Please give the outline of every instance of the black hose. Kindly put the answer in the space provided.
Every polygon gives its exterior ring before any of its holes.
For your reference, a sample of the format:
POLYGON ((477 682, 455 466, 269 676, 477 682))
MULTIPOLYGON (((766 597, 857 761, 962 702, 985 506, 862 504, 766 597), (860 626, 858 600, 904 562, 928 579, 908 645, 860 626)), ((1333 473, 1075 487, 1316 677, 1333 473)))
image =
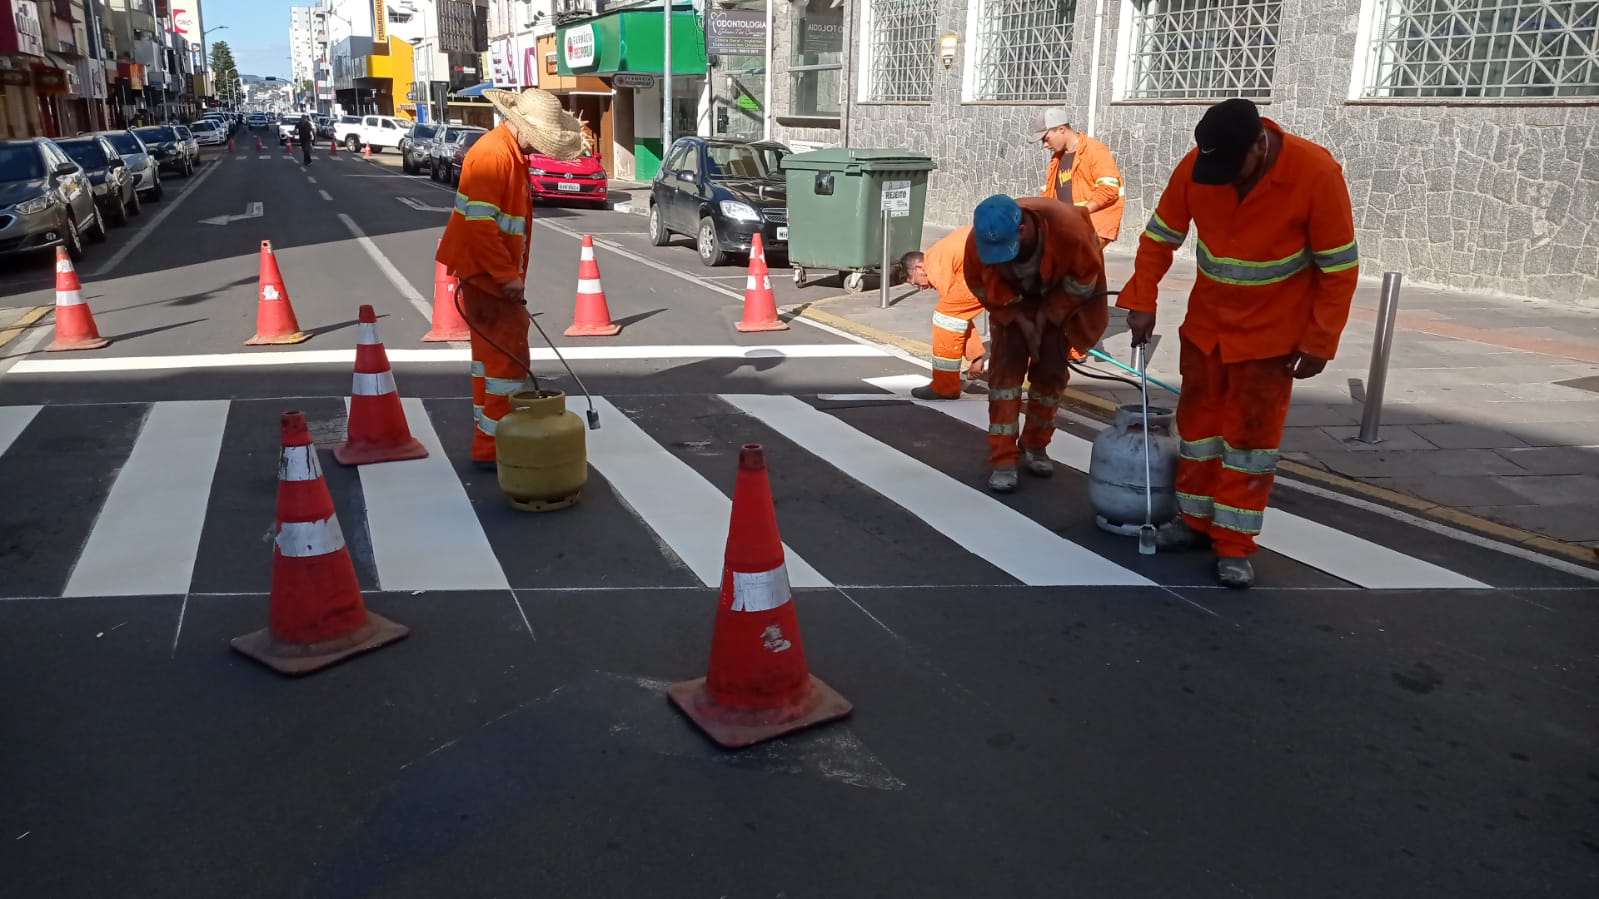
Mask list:
POLYGON ((1119 382, 1135 388, 1141 387, 1138 383, 1119 376, 1102 374, 1097 374, 1078 363, 1073 361, 1068 361, 1068 366, 1074 371, 1090 379, 1119 382))
MULTIPOLYGON (((586 419, 589 429, 599 429, 599 419, 593 403, 592 396, 536 320, 536 314, 528 312, 529 320, 550 347, 562 365, 584 393, 588 406, 586 419)), ((536 375, 529 364, 524 363, 517 357, 507 351, 494 340, 474 326, 465 312, 461 302, 462 285, 458 281, 458 287, 455 292, 454 303, 462 320, 472 332, 486 341, 503 355, 512 359, 525 370, 533 384, 535 391, 542 392, 536 375)))

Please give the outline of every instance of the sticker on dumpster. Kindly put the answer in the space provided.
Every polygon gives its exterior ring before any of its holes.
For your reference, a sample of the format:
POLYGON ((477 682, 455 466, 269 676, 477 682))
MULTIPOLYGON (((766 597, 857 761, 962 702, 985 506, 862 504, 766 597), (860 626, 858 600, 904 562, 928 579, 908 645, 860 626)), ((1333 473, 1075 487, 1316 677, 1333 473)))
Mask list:
POLYGON ((890 213, 891 217, 908 217, 910 213, 910 202, 911 182, 907 180, 900 181, 884 181, 883 185, 880 210, 890 213))

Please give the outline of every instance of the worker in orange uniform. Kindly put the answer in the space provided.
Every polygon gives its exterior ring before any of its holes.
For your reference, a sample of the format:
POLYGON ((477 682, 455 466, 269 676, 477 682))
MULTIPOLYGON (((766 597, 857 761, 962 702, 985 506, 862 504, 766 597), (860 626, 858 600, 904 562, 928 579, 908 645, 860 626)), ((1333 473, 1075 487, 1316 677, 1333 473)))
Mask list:
POLYGON ((1253 585, 1252 553, 1263 524, 1294 380, 1318 375, 1335 355, 1357 283, 1358 261, 1350 200, 1341 167, 1325 148, 1287 132, 1261 115, 1253 102, 1239 98, 1212 105, 1195 128, 1196 147, 1179 162, 1141 238, 1133 275, 1119 296, 1135 346, 1147 342, 1155 326, 1157 287, 1192 225, 1197 232, 1198 275, 1179 334, 1182 387, 1176 414, 1181 449, 1176 485, 1181 516, 1158 530, 1156 547, 1174 549, 1210 544, 1217 554, 1217 578, 1225 586, 1241 589, 1253 585))
POLYGON ((463 160, 458 192, 436 257, 459 281, 464 317, 471 330, 471 366, 475 415, 471 459, 481 467, 493 467, 496 461, 495 432, 498 422, 510 409, 509 396, 524 384, 530 363, 525 288, 530 246, 527 238, 532 205, 526 153, 537 152, 563 160, 577 159, 586 145, 579 120, 562 109, 556 96, 532 88, 519 92, 490 89, 483 92, 504 120, 470 148, 463 160))
POLYGON ((989 401, 990 491, 1011 492, 1018 484, 1017 463, 1024 457, 1028 473, 1047 478, 1054 470, 1046 450, 1054 430, 1054 417, 1068 379, 1067 360, 1071 349, 1085 350, 1099 342, 1109 318, 1103 256, 1087 211, 1043 197, 1014 198, 995 194, 977 205, 966 252, 965 273, 969 285, 990 315, 989 401), (1023 379, 1030 383, 1025 425, 1018 430, 1023 379))
POLYGON ((971 363, 967 376, 976 380, 985 377, 986 349, 972 321, 984 308, 968 286, 964 276, 965 251, 972 226, 962 226, 933 244, 926 252, 912 251, 900 258, 898 278, 922 289, 935 288, 939 298, 932 314, 933 371, 931 385, 912 388, 913 397, 926 400, 958 399, 962 391, 961 371, 963 358, 971 363))
POLYGON ((1125 193, 1121 174, 1108 147, 1101 141, 1073 129, 1066 111, 1060 108, 1049 108, 1032 119, 1031 139, 1042 143, 1051 154, 1040 195, 1085 208, 1089 213, 1102 248, 1117 239, 1125 205, 1125 193))

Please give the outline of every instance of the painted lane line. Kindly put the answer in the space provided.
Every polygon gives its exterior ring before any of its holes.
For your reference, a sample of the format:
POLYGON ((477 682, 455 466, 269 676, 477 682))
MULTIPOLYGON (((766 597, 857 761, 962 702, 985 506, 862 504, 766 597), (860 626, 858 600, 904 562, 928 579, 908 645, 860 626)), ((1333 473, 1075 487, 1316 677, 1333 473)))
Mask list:
POLYGON ((308 183, 314 184, 318 183, 316 178, 307 174, 306 176, 308 183))
POLYGON ((509 584, 465 490, 444 449, 421 399, 404 397, 402 404, 411 433, 430 453, 426 458, 358 466, 366 508, 366 521, 381 590, 454 590, 509 589, 509 584))
POLYGON ((206 167, 198 176, 191 178, 187 186, 167 205, 148 221, 109 259, 88 275, 93 278, 101 278, 117 267, 152 233, 156 231, 167 218, 215 172, 219 170, 219 166, 214 164, 206 167))
POLYGON ((333 199, 331 195, 328 191, 324 189, 319 189, 319 195, 326 201, 332 201, 333 199))
POLYGON ((199 220, 203 224, 227 225, 233 222, 261 217, 264 212, 264 204, 260 202, 251 202, 246 204, 245 210, 242 214, 234 215, 225 215, 199 220))
MULTIPOLYGON (((1361 587, 1372 589, 1491 589, 1487 584, 1318 522, 1268 507, 1262 534, 1256 539, 1261 547, 1361 587)), ((1057 429, 1048 450, 1054 460, 1084 474, 1088 472, 1092 448, 1091 441, 1057 429)), ((952 401, 911 401, 985 431, 988 426, 987 401, 979 397, 952 401)), ((875 386, 887 387, 897 383, 890 379, 866 379, 875 386)))
POLYGON ((46 305, 33 307, 21 315, 10 325, 0 331, 0 347, 4 346, 19 335, 24 333, 32 325, 44 316, 52 311, 54 307, 46 305))
POLYGON ((342 221, 369 256, 399 293, 420 313, 425 321, 431 321, 432 311, 431 306, 356 223, 353 218, 344 213, 339 213, 338 218, 342 221))
POLYGON ((407 196, 397 196, 394 198, 404 205, 416 211, 435 213, 448 213, 453 211, 453 207, 438 207, 423 202, 415 198, 407 196))
MULTIPOLYGON (((145 371, 226 367, 247 367, 349 363, 354 361, 355 349, 286 351, 197 355, 56 359, 22 359, 12 368, 13 373, 50 374, 145 371)), ((850 358, 878 358, 889 355, 877 348, 844 344, 803 344, 782 346, 694 345, 595 346, 563 347, 560 353, 569 361, 659 361, 679 359, 745 358, 808 359, 850 358)), ((451 363, 471 360, 469 348, 418 349, 397 347, 386 349, 390 363, 451 363)), ((546 347, 531 349, 533 361, 555 362, 555 353, 546 347)))
POLYGON ((1003 503, 881 442, 792 396, 724 395, 723 399, 802 446, 808 452, 910 512, 960 546, 1029 586, 1060 585, 1156 586, 1152 581, 1060 536, 1003 503))
POLYGON ((185 402, 157 402, 151 407, 126 463, 121 468, 67 582, 63 597, 186 594, 192 578, 229 408, 227 399, 185 402))
POLYGON ((15 406, 0 406, 0 458, 43 407, 38 405, 19 405, 15 406))
MULTIPOLYGON (((607 481, 633 513, 708 587, 720 587, 725 558, 726 528, 731 512, 731 499, 653 439, 619 409, 601 396, 593 399, 603 423, 601 429, 586 432, 589 462, 607 481)), ((832 583, 785 544, 784 555, 792 587, 829 587, 832 583)))

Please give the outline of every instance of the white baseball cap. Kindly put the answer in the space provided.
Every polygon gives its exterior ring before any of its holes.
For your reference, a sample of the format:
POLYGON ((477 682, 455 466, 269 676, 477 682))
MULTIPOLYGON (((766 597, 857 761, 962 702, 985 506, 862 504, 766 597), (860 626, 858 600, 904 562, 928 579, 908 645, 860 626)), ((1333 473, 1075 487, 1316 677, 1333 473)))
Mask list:
POLYGON ((1041 140, 1047 132, 1057 127, 1070 124, 1070 119, 1064 108, 1055 107, 1044 110, 1033 118, 1031 125, 1031 140, 1035 142, 1041 140))

